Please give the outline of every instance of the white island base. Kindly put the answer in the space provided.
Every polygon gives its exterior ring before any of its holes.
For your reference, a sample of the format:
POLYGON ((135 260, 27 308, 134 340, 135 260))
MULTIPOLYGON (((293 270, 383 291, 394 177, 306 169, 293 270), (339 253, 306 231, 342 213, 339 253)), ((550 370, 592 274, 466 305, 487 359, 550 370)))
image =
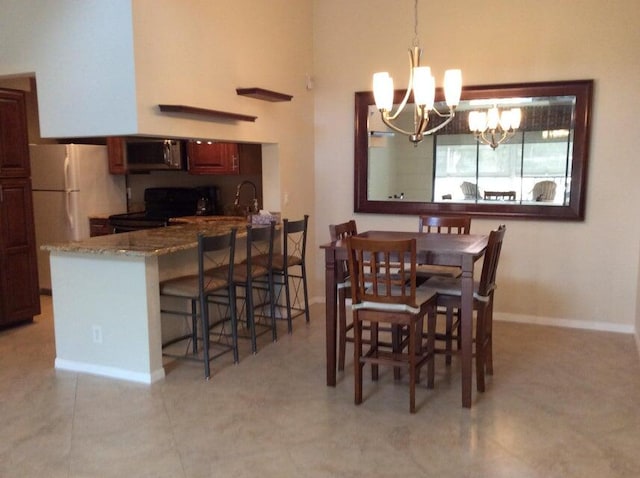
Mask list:
POLYGON ((101 375, 138 382, 151 383, 164 378, 162 359, 158 256, 124 256, 52 251, 50 259, 53 288, 53 299, 56 353, 55 368, 101 375))

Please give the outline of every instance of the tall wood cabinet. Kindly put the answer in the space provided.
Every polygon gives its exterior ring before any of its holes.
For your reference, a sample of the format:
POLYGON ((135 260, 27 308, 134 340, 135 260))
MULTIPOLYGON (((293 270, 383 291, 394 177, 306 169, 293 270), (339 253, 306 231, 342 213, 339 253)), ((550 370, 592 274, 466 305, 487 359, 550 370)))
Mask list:
POLYGON ((24 94, 20 91, 0 89, 0 327, 32 320, 34 316, 40 313, 35 240, 35 233, 32 198, 26 115, 24 94))

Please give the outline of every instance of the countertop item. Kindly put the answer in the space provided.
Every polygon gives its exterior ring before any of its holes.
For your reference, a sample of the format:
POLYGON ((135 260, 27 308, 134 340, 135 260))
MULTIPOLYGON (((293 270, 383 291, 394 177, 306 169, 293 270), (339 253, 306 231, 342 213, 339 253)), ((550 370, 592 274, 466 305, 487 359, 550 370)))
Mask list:
POLYGON ((197 247, 197 235, 201 232, 211 235, 227 233, 231 228, 238 228, 237 237, 242 237, 246 235, 246 231, 244 227, 247 223, 246 218, 225 218, 213 221, 202 221, 189 224, 178 224, 174 226, 140 230, 126 233, 99 236, 76 242, 72 242, 42 245, 40 249, 51 251, 111 255, 140 256, 159 256, 197 247))

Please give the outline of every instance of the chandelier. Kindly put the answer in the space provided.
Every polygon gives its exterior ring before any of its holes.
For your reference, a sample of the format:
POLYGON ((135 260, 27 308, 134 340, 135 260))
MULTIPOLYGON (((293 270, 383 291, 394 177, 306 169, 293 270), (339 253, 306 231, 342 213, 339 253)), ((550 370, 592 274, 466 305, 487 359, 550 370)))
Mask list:
POLYGON ((434 133, 448 124, 455 115, 455 109, 460 100, 462 85, 461 71, 457 69, 447 70, 444 77, 445 100, 448 108, 448 112, 441 112, 434 107, 435 91, 435 80, 429 67, 420 65, 422 50, 419 46, 418 33, 418 0, 415 0, 414 9, 414 34, 413 47, 409 49, 409 58, 410 68, 408 86, 403 100, 398 106, 396 112, 392 113, 394 94, 393 78, 386 72, 378 72, 373 75, 373 87, 376 106, 381 114, 382 121, 391 129, 397 132, 408 136, 410 141, 416 146, 427 135, 434 133), (406 107, 411 92, 413 92, 414 110, 413 131, 407 131, 392 123, 406 107), (430 112, 445 120, 428 130, 430 112))
POLYGON ((488 145, 494 150, 501 144, 509 140, 515 134, 515 130, 520 126, 521 118, 521 112, 520 108, 513 108, 500 112, 496 105, 486 111, 473 111, 469 112, 468 120, 470 129, 479 143, 488 145))

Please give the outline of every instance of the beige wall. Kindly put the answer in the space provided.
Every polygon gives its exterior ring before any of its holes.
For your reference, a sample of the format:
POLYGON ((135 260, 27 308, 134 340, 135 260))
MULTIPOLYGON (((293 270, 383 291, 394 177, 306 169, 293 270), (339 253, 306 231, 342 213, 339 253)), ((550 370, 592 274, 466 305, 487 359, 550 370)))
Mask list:
MULTIPOLYGON (((474 220, 472 230, 483 233, 505 221, 507 233, 499 274, 499 290, 495 301, 498 318, 629 331, 638 327, 637 310, 640 216, 638 201, 634 199, 640 167, 636 158, 640 145, 638 134, 621 134, 633 123, 639 104, 640 63, 637 59, 640 31, 636 24, 640 14, 640 3, 634 0, 603 2, 599 0, 544 0, 536 2, 490 1, 459 0, 454 2, 419 2, 419 34, 427 64, 433 68, 439 85, 446 68, 461 67, 465 84, 482 84, 573 79, 595 79, 595 96, 585 222, 563 222, 512 220, 474 220)), ((355 217, 360 228, 417 228, 417 218, 353 213, 353 92, 371 89, 371 73, 388 69, 400 87, 407 77, 407 49, 413 41, 413 2, 409 0, 315 0, 314 37, 316 92, 316 231, 318 243, 328 239, 328 224, 355 217)), ((318 254, 316 259, 318 272, 323 260, 318 254)))
MULTIPOLYGON (((43 136, 82 136, 130 133, 161 134, 265 142, 268 166, 265 194, 273 204, 280 203, 284 217, 311 213, 310 270, 312 296, 321 301, 323 294, 322 256, 317 246, 328 239, 327 225, 353 217, 353 93, 370 88, 370 73, 388 68, 401 83, 407 71, 406 51, 413 38, 413 3, 409 0, 217 0, 85 0, 80 3, 67 0, 0 0, 3 47, 0 51, 0 75, 36 74, 43 136), (177 103, 259 116, 255 123, 230 123, 164 115, 156 111, 159 103, 177 103), (235 96, 235 87, 258 86, 294 95, 292 103, 271 103, 235 96), (314 77, 314 88, 307 91, 307 74, 314 77)), ((527 2, 488 0, 480 8, 476 1, 421 2, 419 31, 426 58, 439 80, 447 67, 462 67, 465 84, 479 84, 593 78, 596 82, 586 215, 585 222, 506 221, 508 231, 501 268, 496 310, 502 318, 574 325, 626 331, 638 326, 639 231, 637 202, 633 200, 640 164, 635 158, 639 145, 638 135, 619 133, 628 130, 638 108, 640 68, 636 53, 640 38, 636 20, 640 14, 640 4, 634 0, 603 2, 599 0, 546 0, 527 2)), ((357 214, 359 228, 416 228, 416 218, 357 214)), ((481 232, 495 227, 499 220, 475 220, 473 230, 481 232)))

